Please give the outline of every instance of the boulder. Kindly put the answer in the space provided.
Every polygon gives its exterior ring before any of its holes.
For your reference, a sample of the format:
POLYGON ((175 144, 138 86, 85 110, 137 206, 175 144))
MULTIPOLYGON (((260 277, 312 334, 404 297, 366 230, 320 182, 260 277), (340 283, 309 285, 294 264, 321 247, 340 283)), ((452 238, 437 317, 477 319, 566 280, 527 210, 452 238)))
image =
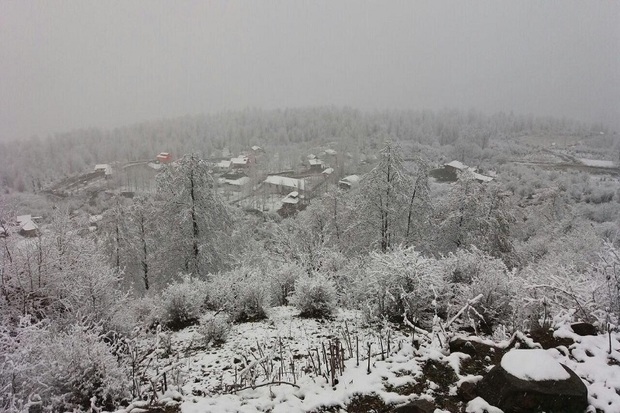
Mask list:
POLYGON ((479 383, 476 389, 477 394, 490 404, 501 409, 506 413, 527 413, 531 412, 564 413, 583 413, 588 406, 587 395, 587 388, 580 378, 571 370, 544 353, 544 350, 514 350, 504 356, 501 364, 494 367, 483 378, 479 383))
POLYGON ((473 357, 484 357, 488 355, 492 355, 497 353, 501 353, 502 349, 477 341, 471 340, 465 339, 467 338, 456 337, 449 342, 449 348, 451 353, 456 352, 460 352, 469 355, 473 357))
POLYGON ((579 322, 571 324, 571 328, 575 334, 582 336, 595 336, 598 334, 597 330, 595 326, 589 323, 585 322, 579 322))
POLYGON ((457 389, 457 395, 462 402, 468 402, 474 399, 478 396, 476 390, 476 384, 471 382, 462 382, 457 389))

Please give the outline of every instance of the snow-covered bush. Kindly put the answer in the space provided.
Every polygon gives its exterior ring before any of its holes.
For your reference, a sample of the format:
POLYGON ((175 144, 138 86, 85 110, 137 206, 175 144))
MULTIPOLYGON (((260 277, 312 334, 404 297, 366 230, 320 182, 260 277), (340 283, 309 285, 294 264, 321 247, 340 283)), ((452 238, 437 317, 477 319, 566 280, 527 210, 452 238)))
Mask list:
POLYGON ((313 276, 304 275, 296 280, 295 287, 295 291, 290 298, 290 303, 300 310, 300 315, 303 317, 326 318, 331 316, 336 308, 337 300, 336 287, 333 281, 325 275, 316 272, 313 276))
POLYGON ((304 269, 297 265, 293 264, 285 264, 269 271, 269 287, 270 289, 269 294, 271 298, 271 303, 276 306, 287 305, 289 296, 293 293, 295 282, 299 277, 305 273, 304 269))
POLYGON ((197 323, 202 309, 207 301, 207 283, 190 277, 191 276, 185 275, 180 282, 172 283, 161 293, 162 301, 162 320, 170 329, 177 330, 197 323))
POLYGON ((483 319, 472 320, 488 333, 492 332, 493 327, 498 324, 504 324, 508 322, 512 313, 511 301, 515 293, 513 284, 514 274, 508 270, 502 261, 472 247, 471 250, 460 250, 440 261, 446 268, 446 274, 449 287, 453 294, 450 303, 455 313, 469 301, 482 293, 482 297, 473 307, 483 319))
POLYGON ((356 257, 348 259, 347 265, 330 274, 330 278, 335 282, 338 294, 339 305, 344 308, 351 308, 356 309, 360 308, 365 301, 367 294, 367 287, 366 271, 367 263, 365 257, 356 257))
POLYGON ((211 344, 215 346, 223 344, 226 340, 232 326, 228 315, 224 313, 214 314, 208 314, 201 317, 198 332, 203 336, 203 343, 207 346, 211 344))
POLYGON ((543 262, 534 264, 524 269, 521 273, 519 290, 514 296, 515 321, 521 324, 516 326, 523 329, 532 329, 541 326, 548 326, 553 318, 561 313, 570 313, 575 321, 587 321, 604 328, 607 322, 615 324, 619 318, 620 312, 620 277, 617 270, 618 264, 617 256, 614 247, 608 244, 604 248, 600 255, 600 261, 585 271, 569 261, 562 263, 553 263, 543 262))
POLYGON ((132 315, 135 322, 140 325, 148 328, 154 326, 162 321, 163 308, 158 303, 159 299, 154 296, 148 295, 147 296, 134 300, 131 304, 132 315))
POLYGON ((76 324, 66 331, 54 331, 51 326, 44 324, 32 325, 25 321, 12 332, 3 331, 0 335, 2 358, 0 366, 0 408, 10 410, 26 404, 28 398, 36 394, 41 398, 43 406, 48 407, 55 411, 67 411, 77 409, 88 409, 93 401, 95 405, 111 409, 123 398, 129 396, 127 373, 119 364, 116 357, 110 353, 110 349, 100 338, 98 333, 76 324))
POLYGON ((412 248, 405 249, 399 248, 387 254, 372 253, 366 274, 362 275, 366 283, 366 294, 360 306, 371 320, 381 320, 386 319, 398 322, 402 321, 402 316, 406 311, 409 317, 415 317, 424 325, 429 325, 438 304, 436 300, 445 289, 444 268, 438 264, 436 260, 431 258, 425 258, 412 248))
POLYGON ((268 302, 268 284, 266 279, 257 268, 241 267, 225 273, 214 275, 212 280, 209 285, 211 294, 210 295, 209 305, 212 309, 225 311, 230 315, 232 320, 236 322, 255 321, 266 318, 266 314, 265 309, 268 302))

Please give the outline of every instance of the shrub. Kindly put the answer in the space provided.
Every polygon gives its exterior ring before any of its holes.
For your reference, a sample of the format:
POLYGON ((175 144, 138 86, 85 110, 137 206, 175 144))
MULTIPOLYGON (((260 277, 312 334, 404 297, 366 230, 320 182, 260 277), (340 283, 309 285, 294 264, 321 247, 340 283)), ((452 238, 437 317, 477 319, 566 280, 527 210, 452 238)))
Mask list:
POLYGON ((230 316, 234 322, 238 322, 257 321, 266 318, 266 314, 265 309, 268 297, 266 280, 258 270, 242 267, 228 272, 215 275, 210 285, 212 293, 210 298, 209 305, 213 309, 226 311, 230 316))
POLYGON ((214 315, 208 314, 201 317, 198 331, 203 337, 203 341, 206 346, 211 345, 218 346, 226 342, 227 337, 230 332, 231 326, 229 315, 222 313, 216 314, 214 315))
POLYGON ((182 278, 181 282, 171 284, 161 293, 162 301, 162 320, 166 326, 173 330, 178 330, 197 323, 202 309, 207 299, 207 284, 202 281, 194 279, 187 275, 182 278))
POLYGON ((295 282, 298 278, 300 276, 304 274, 304 269, 294 264, 286 264, 272 270, 269 283, 270 289, 269 293, 272 305, 280 306, 283 305, 288 305, 289 296, 293 293, 295 282))
POLYGON ((588 203, 599 204, 608 203, 612 201, 614 197, 615 193, 614 188, 597 188, 590 194, 585 198, 585 202, 588 203))
POLYGON ((366 311, 370 320, 380 320, 387 319, 394 322, 402 322, 402 316, 406 310, 408 317, 416 317, 423 326, 430 326, 435 310, 435 294, 441 294, 445 288, 443 269, 434 258, 425 258, 412 248, 406 249, 399 248, 387 254, 371 253, 370 261, 366 274, 362 274, 367 285, 364 300, 361 304, 361 308, 366 311))
POLYGON ((484 320, 474 320, 488 334, 492 333, 493 327, 498 324, 507 322, 512 312, 511 300, 515 292, 513 285, 513 277, 501 260, 490 256, 472 246, 471 250, 461 250, 445 258, 440 262, 447 267, 446 273, 453 293, 451 303, 455 312, 464 306, 467 302, 482 293, 482 299, 473 306, 479 314, 483 316, 484 320))
POLYGON ((146 296, 132 301, 131 307, 133 315, 134 321, 143 326, 149 328, 153 327, 161 322, 163 310, 158 304, 156 300, 153 296, 146 296))
POLYGON ((331 316, 335 310, 337 301, 337 297, 335 284, 332 280, 321 274, 316 274, 312 277, 305 275, 297 279, 295 283, 295 291, 290 298, 290 303, 300 310, 300 316, 304 317, 323 318, 327 318, 331 316))
POLYGON ((117 359, 96 332, 77 325, 72 325, 68 331, 60 332, 53 331, 48 326, 40 325, 22 325, 11 333, 13 345, 2 336, 4 361, 0 369, 0 390, 5 396, 0 398, 0 408, 22 405, 29 396, 37 395, 41 398, 43 406, 50 407, 54 411, 68 411, 89 408, 93 397, 96 404, 109 410, 114 408, 122 398, 129 397, 127 373, 119 364, 117 359))

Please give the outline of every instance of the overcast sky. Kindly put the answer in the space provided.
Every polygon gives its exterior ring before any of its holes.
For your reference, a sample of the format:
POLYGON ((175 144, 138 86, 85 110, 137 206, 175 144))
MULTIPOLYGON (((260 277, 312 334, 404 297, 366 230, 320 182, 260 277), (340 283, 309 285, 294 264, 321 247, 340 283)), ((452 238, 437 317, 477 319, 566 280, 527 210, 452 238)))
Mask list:
POLYGON ((569 117, 587 121, 601 121, 620 129, 620 1, 612 1, 370 1, 152 1, 0 1, 0 139, 16 139, 86 127, 115 127, 140 121, 250 107, 273 108, 325 105, 345 105, 361 109, 406 108, 473 108, 490 113, 500 111, 569 117))

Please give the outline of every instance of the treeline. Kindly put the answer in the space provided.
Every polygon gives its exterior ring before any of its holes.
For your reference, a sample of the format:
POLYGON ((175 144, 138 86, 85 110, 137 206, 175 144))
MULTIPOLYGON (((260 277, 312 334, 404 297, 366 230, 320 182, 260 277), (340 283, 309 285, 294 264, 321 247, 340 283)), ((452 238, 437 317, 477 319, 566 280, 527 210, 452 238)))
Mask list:
POLYGON ((382 135, 388 135, 397 140, 414 142, 425 145, 458 145, 459 141, 473 142, 484 150, 490 140, 530 133, 545 133, 585 135, 607 130, 599 125, 589 125, 564 119, 546 118, 500 113, 488 116, 475 111, 463 112, 454 110, 434 111, 397 111, 363 112, 348 108, 322 107, 318 108, 275 110, 248 110, 149 122, 110 130, 89 129, 54 135, 47 138, 34 137, 24 141, 0 142, 0 189, 6 193, 10 191, 37 191, 54 181, 91 169, 96 163, 121 162, 150 159, 163 150, 179 156, 186 153, 197 153, 202 157, 219 156, 226 146, 233 154, 254 145, 284 152, 293 147, 330 142, 335 142, 351 151, 371 153, 380 148, 382 135))

